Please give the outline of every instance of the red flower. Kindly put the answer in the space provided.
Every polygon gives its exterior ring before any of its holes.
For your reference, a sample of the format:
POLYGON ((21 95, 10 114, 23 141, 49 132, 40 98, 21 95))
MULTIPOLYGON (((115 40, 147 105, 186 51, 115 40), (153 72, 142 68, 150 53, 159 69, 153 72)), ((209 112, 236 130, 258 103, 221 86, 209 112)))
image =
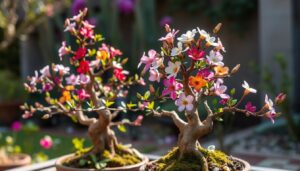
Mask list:
POLYGON ((115 68, 114 70, 114 74, 115 76, 118 80, 123 81, 126 79, 126 75, 124 74, 122 69, 118 68, 115 68))
POLYGON ((77 72, 81 74, 85 74, 89 72, 89 62, 87 61, 81 61, 78 68, 77 67, 77 72))
POLYGON ((86 53, 86 48, 84 47, 80 47, 80 49, 79 47, 75 53, 75 56, 73 58, 74 60, 78 60, 85 57, 86 53))
POLYGON ((192 47, 194 48, 189 49, 187 53, 188 53, 188 56, 194 60, 199 60, 204 57, 205 53, 204 51, 200 50, 196 49, 198 48, 192 47))

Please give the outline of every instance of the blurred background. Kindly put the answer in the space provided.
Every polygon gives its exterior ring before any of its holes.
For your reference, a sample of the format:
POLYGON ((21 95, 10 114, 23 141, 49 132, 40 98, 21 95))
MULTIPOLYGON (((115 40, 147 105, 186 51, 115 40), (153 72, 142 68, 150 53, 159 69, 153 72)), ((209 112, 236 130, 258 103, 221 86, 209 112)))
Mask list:
MULTIPOLYGON (((125 57, 129 57, 130 61, 126 68, 134 73, 139 60, 144 51, 151 49, 159 50, 158 38, 164 36, 164 25, 169 23, 172 27, 180 30, 180 34, 197 27, 211 32, 217 23, 222 22, 223 26, 219 35, 227 52, 224 56, 225 63, 230 67, 241 64, 240 72, 226 82, 230 88, 236 88, 236 94, 242 94, 241 83, 246 79, 249 84, 258 89, 258 94, 249 98, 257 107, 262 104, 265 92, 274 97, 281 92, 288 93, 288 99, 280 110, 284 114, 273 125, 270 121, 247 117, 239 114, 225 116, 222 122, 216 123, 214 131, 211 135, 201 140, 204 146, 212 145, 231 154, 247 160, 252 164, 256 165, 294 170, 300 169, 300 90, 296 88, 300 83, 300 52, 300 1, 295 0, 133 0, 0 0, 0 117, 1 135, 10 135, 10 125, 15 121, 20 120, 25 126, 29 122, 21 119, 21 112, 18 106, 26 100, 32 101, 42 97, 25 95, 22 83, 29 76, 47 64, 59 62, 58 51, 62 40, 70 41, 70 37, 63 31, 64 20, 85 7, 89 8, 88 20, 96 26, 96 32, 103 34, 106 42, 122 50, 125 57)), ((128 128, 127 133, 117 132, 122 142, 133 144, 143 152, 161 155, 167 151, 176 143, 177 135, 177 129, 168 118, 155 118, 149 116, 144 119, 144 127, 136 128, 128 128)), ((87 137, 84 127, 74 124, 70 119, 62 117, 55 117, 48 121, 41 121, 38 115, 31 124, 38 125, 38 133, 32 133, 33 141, 46 133, 57 138, 57 152, 52 152, 48 155, 53 158, 73 150, 64 148, 71 142, 73 137, 87 137), (58 140, 68 133, 65 144, 58 140)), ((30 144, 22 144, 22 137, 28 134, 28 128, 26 133, 19 132, 18 141, 26 153, 37 153, 38 149, 30 148, 30 144)), ((126 113, 127 117, 135 118, 138 113, 126 113)), ((4 136, 0 136, 0 144, 5 142, 4 136)), ((173 108, 167 104, 166 107, 173 108)))

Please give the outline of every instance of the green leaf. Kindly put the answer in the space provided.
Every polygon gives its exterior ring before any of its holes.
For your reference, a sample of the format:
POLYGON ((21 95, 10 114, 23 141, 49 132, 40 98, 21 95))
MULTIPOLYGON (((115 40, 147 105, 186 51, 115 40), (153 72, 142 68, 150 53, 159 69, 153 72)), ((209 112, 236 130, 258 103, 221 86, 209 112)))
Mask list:
POLYGON ((79 165, 82 166, 84 166, 87 162, 88 161, 84 159, 80 159, 79 161, 79 165))
POLYGON ((233 106, 237 103, 237 99, 231 99, 229 102, 229 106, 233 106))
POLYGON ((131 102, 127 104, 127 108, 129 109, 133 109, 132 108, 137 106, 137 105, 131 102))
POLYGON ((88 56, 92 57, 93 56, 96 54, 96 50, 94 49, 90 50, 89 48, 88 51, 88 56))
POLYGON ((82 151, 84 148, 84 143, 85 139, 81 138, 82 139, 76 138, 75 137, 72 141, 74 148, 78 151, 82 151))
POLYGON ((147 91, 144 95, 144 99, 142 100, 147 100, 150 96, 151 95, 150 91, 147 91))
POLYGON ((139 93, 137 93, 137 98, 141 99, 142 101, 143 97, 140 93, 139 93))
POLYGON ((124 133, 127 131, 125 126, 123 125, 118 125, 119 132, 120 131, 124 133))

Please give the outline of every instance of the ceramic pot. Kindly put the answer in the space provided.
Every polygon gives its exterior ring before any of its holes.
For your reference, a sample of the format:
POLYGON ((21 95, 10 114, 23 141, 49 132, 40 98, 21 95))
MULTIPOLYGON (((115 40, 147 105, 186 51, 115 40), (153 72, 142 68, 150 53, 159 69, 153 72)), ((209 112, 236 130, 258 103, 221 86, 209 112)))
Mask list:
POLYGON ((15 161, 14 159, 13 163, 9 163, 0 165, 0 171, 4 171, 5 170, 14 168, 23 166, 31 164, 31 157, 29 155, 25 154, 16 154, 14 155, 15 161))

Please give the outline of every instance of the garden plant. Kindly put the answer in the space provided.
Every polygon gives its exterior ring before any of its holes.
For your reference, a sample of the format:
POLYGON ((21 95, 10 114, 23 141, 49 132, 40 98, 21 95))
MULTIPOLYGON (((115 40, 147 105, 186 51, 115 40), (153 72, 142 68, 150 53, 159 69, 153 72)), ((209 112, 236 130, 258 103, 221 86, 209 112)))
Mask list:
POLYGON ((24 84, 26 90, 30 93, 37 93, 42 94, 45 98, 44 102, 36 102, 31 105, 25 103, 22 107, 25 112, 22 118, 30 118, 36 113, 43 113, 42 119, 47 119, 59 114, 66 115, 76 122, 88 127, 88 134, 93 145, 92 148, 78 148, 77 154, 65 159, 61 165, 76 168, 84 168, 101 169, 109 167, 119 167, 143 163, 145 158, 136 150, 120 144, 116 137, 112 127, 117 126, 119 130, 124 132, 126 125, 139 126, 142 120, 142 116, 138 116, 136 120, 132 121, 125 119, 118 121, 112 121, 121 111, 126 111, 130 105, 127 105, 125 101, 128 91, 125 89, 134 84, 143 83, 137 75, 133 77, 129 76, 129 72, 122 67, 127 62, 127 58, 121 58, 122 52, 117 49, 102 42, 104 38, 99 34, 95 34, 93 30, 95 26, 89 23, 85 18, 88 12, 86 8, 71 18, 66 19, 65 24, 65 32, 68 32, 77 44, 69 45, 64 40, 59 50, 59 56, 61 61, 68 62, 70 67, 59 64, 48 65, 41 69, 40 72, 36 71, 34 76, 28 78, 29 82, 24 84), (89 116, 88 113, 97 113, 97 118, 89 116))
POLYGON ((230 157, 220 151, 216 150, 212 146, 207 149, 201 147, 200 139, 208 134, 212 131, 214 121, 221 120, 223 115, 231 113, 244 114, 247 116, 262 117, 269 118, 274 124, 274 120, 280 113, 275 111, 275 106, 279 105, 285 98, 285 94, 282 93, 277 96, 274 102, 265 94, 265 104, 258 110, 251 102, 247 102, 242 106, 248 95, 258 93, 255 89, 250 87, 246 80, 242 84, 244 91, 241 97, 235 97, 235 89, 226 92, 227 87, 224 83, 225 79, 229 78, 239 70, 239 64, 231 69, 223 63, 223 54, 226 51, 220 39, 215 37, 221 28, 221 24, 218 24, 213 31, 214 36, 199 28, 188 31, 180 36, 178 36, 178 30, 172 29, 167 24, 165 27, 167 33, 166 36, 159 39, 162 44, 160 53, 152 49, 142 56, 138 67, 143 66, 142 75, 150 81, 149 90, 143 95, 138 93, 137 96, 140 100, 140 108, 144 108, 148 112, 158 117, 165 116, 172 118, 173 122, 179 128, 178 142, 177 146, 166 155, 148 165, 148 170, 200 170, 204 171, 213 170, 243 170, 246 165, 238 159, 230 157), (159 103, 165 103, 168 101, 174 102, 177 107, 177 111, 169 111, 161 109, 159 103), (204 108, 206 112, 206 118, 200 118, 200 108, 204 108), (216 98, 219 102, 210 107, 208 100, 216 98), (180 112, 184 114, 185 120, 179 117, 180 112))

